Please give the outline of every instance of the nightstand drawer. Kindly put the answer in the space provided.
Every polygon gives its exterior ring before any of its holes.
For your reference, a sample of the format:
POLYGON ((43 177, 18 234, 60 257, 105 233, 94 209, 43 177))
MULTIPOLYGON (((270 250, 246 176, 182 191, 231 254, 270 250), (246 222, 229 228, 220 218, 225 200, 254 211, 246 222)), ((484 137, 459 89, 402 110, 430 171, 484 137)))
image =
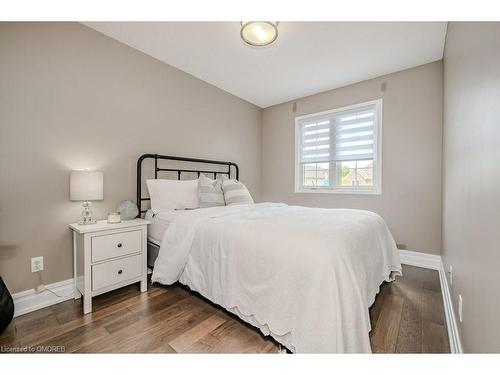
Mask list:
POLYGON ((139 230, 131 231, 112 234, 100 236, 92 237, 92 262, 96 262, 108 259, 126 255, 138 252, 140 252, 142 248, 142 238, 140 229, 139 230))
POLYGON ((92 266, 92 290, 97 290, 103 288, 134 278, 141 276, 143 268, 142 261, 142 255, 140 254, 134 256, 118 259, 92 266))

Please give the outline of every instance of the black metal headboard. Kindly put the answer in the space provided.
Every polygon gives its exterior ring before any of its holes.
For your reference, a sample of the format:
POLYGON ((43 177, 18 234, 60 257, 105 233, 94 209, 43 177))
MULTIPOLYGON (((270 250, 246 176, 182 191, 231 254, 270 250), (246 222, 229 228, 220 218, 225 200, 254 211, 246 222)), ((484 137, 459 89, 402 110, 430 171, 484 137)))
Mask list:
POLYGON ((138 217, 141 217, 141 214, 148 211, 142 209, 142 202, 151 200, 148 198, 144 198, 142 195, 142 162, 146 159, 154 159, 154 178, 157 180, 159 172, 177 172, 177 179, 180 180, 182 172, 191 173, 196 173, 199 178, 201 173, 208 174, 213 174, 215 180, 218 174, 222 175, 226 175, 231 179, 231 171, 234 170, 236 179, 239 180, 239 167, 234 162, 219 161, 200 159, 152 154, 144 154, 137 160, 137 203, 139 210, 138 217), (219 165, 227 166, 227 171, 223 171, 196 169, 161 168, 158 164, 158 160, 166 160, 193 163, 219 165))

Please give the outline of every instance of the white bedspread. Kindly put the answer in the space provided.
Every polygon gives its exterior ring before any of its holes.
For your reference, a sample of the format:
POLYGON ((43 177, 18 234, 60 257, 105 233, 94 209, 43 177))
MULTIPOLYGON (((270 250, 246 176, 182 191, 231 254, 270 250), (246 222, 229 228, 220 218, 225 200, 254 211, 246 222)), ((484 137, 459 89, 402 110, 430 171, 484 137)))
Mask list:
POLYGON ((395 243, 383 219, 375 213, 359 210, 310 208, 271 203, 220 207, 186 211, 174 219, 165 233, 152 276, 152 281, 169 284, 179 281, 261 329, 264 334, 269 334, 295 353, 314 353, 371 352, 369 337, 370 325, 369 309, 383 281, 390 281, 394 275, 401 273, 401 265, 395 243))

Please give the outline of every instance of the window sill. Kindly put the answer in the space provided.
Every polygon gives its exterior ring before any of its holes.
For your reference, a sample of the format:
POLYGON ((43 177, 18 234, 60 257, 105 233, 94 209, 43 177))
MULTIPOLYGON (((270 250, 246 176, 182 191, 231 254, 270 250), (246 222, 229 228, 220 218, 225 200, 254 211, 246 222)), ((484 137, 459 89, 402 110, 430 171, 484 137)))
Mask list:
POLYGON ((326 188, 295 188, 295 193, 306 193, 319 194, 344 194, 367 195, 382 195, 381 188, 366 189, 362 189, 340 188, 334 188, 330 189, 326 188))

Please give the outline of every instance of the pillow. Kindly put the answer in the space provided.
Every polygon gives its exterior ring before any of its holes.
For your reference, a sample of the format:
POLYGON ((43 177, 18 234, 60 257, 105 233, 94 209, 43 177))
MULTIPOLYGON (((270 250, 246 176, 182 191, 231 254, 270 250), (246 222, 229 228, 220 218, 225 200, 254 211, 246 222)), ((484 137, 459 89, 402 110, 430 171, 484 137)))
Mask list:
POLYGON ((199 206, 202 208, 218 206, 224 206, 225 204, 224 195, 222 189, 222 184, 224 179, 228 179, 223 174, 221 178, 218 177, 215 181, 209 178, 203 174, 201 174, 198 183, 198 190, 199 206))
POLYGON ((151 208, 155 214, 162 210, 167 209, 173 210, 178 209, 191 209, 199 207, 198 192, 198 180, 181 180, 155 179, 146 180, 151 201, 151 208))
POLYGON ((250 194, 245 185, 238 181, 234 179, 228 179, 222 182, 222 188, 226 205, 239 204, 250 204, 254 203, 254 202, 250 194))

